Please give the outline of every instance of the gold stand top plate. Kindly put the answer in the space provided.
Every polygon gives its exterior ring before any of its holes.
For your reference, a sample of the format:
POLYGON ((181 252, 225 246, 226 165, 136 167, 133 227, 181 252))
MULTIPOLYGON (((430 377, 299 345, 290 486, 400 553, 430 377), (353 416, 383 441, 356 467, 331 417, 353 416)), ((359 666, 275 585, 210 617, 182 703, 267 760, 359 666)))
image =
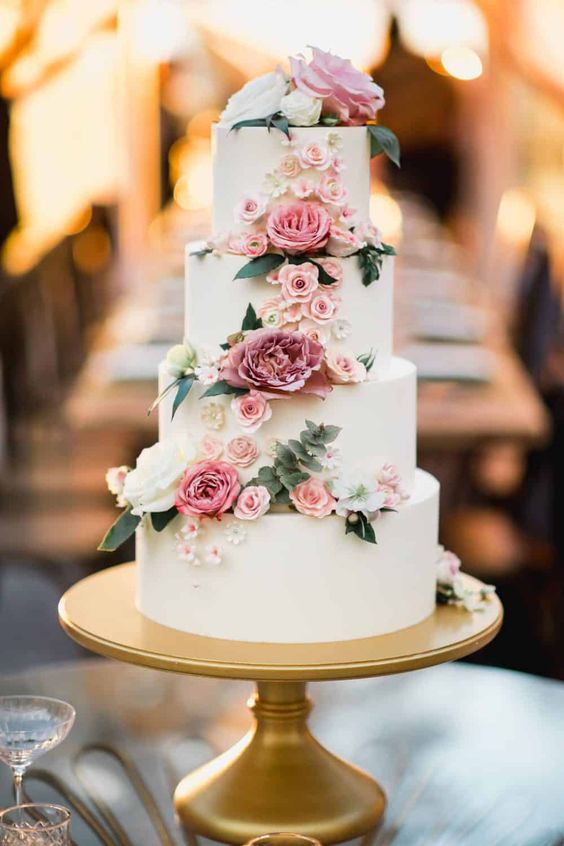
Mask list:
MULTIPOLYGON (((438 606, 433 615, 417 625, 387 635, 341 642, 306 644, 282 644, 239 642, 188 634, 156 624, 143 616, 135 607, 135 564, 129 563, 106 569, 82 580, 69 589, 58 604, 60 621, 67 634, 80 644, 99 654, 132 663, 175 672, 239 679, 312 681, 367 677, 409 671, 456 659, 478 650, 492 640, 502 624, 503 608, 497 597, 493 596, 482 611, 471 613, 453 606, 438 606)), ((468 586, 479 587, 480 582, 465 575, 468 586)))

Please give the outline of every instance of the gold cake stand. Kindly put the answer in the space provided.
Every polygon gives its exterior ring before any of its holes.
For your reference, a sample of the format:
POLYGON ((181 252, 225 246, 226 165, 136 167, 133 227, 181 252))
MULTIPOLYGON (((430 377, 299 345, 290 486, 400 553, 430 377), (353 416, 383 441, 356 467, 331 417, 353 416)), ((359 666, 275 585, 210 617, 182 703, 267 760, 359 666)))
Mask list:
MULTIPOLYGON (((493 638, 502 624, 503 608, 494 595, 483 611, 472 614, 455 607, 441 606, 424 622, 394 634, 351 641, 319 644, 279 644, 236 642, 186 634, 154 623, 142 616, 135 606, 135 564, 126 564, 104 570, 75 584, 60 600, 59 615, 64 630, 76 641, 94 652, 128 662, 174 672, 256 681, 258 690, 249 703, 255 722, 249 733, 227 752, 183 778, 174 795, 177 813, 186 831, 226 843, 241 844, 264 832, 289 831, 315 837, 325 844, 338 843, 373 832, 381 821, 386 803, 384 791, 372 777, 330 753, 311 735, 306 723, 312 704, 305 694, 307 681, 348 679, 404 672, 460 658, 481 648, 493 638)), ((467 584, 478 588, 480 583, 466 575, 467 584)))

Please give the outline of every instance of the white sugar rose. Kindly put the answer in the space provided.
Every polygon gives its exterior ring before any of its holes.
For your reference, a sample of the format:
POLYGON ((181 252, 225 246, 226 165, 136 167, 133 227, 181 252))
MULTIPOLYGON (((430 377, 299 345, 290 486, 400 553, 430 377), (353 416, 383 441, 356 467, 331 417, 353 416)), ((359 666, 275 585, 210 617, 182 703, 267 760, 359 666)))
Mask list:
POLYGON ((196 354, 194 349, 188 344, 179 344, 172 347, 168 352, 166 358, 167 369, 170 375, 174 378, 179 378, 194 370, 196 363, 196 354))
POLYGON ((231 96, 224 110, 220 116, 219 125, 231 127, 236 123, 244 120, 265 118, 280 111, 281 103, 288 86, 287 79, 281 71, 277 70, 263 75, 246 83, 240 90, 231 96))
POLYGON ((142 451, 137 459, 136 466, 126 477, 123 490, 123 497, 132 507, 132 513, 139 516, 149 512, 161 512, 169 510, 174 504, 177 487, 188 464, 196 459, 196 447, 187 440, 183 450, 173 441, 162 441, 142 451))
POLYGON ((312 126, 318 123, 321 114, 322 104, 322 100, 308 96, 296 88, 295 90, 283 97, 281 103, 281 111, 287 118, 290 125, 297 126, 312 126))

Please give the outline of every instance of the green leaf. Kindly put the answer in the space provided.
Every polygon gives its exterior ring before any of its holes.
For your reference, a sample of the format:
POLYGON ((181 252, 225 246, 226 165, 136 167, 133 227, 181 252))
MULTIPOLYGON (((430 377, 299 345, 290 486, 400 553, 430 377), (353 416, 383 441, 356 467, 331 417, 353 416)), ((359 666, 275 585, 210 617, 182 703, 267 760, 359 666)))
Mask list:
POLYGON ((296 466, 296 457, 294 453, 290 447, 282 443, 276 443, 276 452, 278 460, 286 467, 292 468, 296 466))
POLYGON ((308 430, 312 433, 316 433, 319 429, 318 425, 309 420, 305 420, 305 424, 306 424, 308 430))
POLYGON ((379 251, 385 255, 394 256, 398 254, 393 246, 382 242, 379 248, 378 247, 379 251))
POLYGON ((157 397, 147 411, 147 415, 150 415, 151 413, 157 406, 168 394, 172 390, 177 386, 184 377, 178 377, 163 390, 157 397))
POLYGON ((290 138, 290 134, 288 120, 284 115, 278 113, 271 116, 267 121, 267 127, 269 132, 272 125, 286 135, 289 140, 290 138))
POLYGON ((248 389, 231 386, 226 381, 218 381, 210 387, 201 395, 200 399, 226 394, 232 394, 238 396, 240 396, 248 392, 248 389))
POLYGON ((323 425, 320 427, 321 431, 320 438, 323 444, 328 444, 333 442, 337 438, 341 431, 341 427, 330 425, 323 425))
POLYGON ((339 119, 336 114, 329 113, 322 116, 320 122, 323 125, 332 127, 339 124, 339 119))
POLYGON ((400 167, 400 147, 399 142, 396 136, 389 128, 378 125, 368 125, 368 130, 370 134, 370 149, 371 157, 384 153, 396 166, 400 167))
POLYGON ((362 540, 373 544, 377 544, 374 530, 367 518, 362 512, 355 512, 358 519, 356 522, 350 522, 349 518, 346 519, 345 528, 345 534, 353 533, 362 540))
POLYGON ((307 453, 314 457, 322 457, 325 455, 326 449, 324 445, 313 438, 302 433, 301 441, 307 453))
POLYGON ((241 330, 243 332, 252 330, 262 328, 263 324, 261 319, 257 317, 255 310, 252 304, 250 302, 249 304, 242 323, 241 330))
POLYGON ((296 470, 297 471, 283 473, 280 477, 282 484, 287 488, 285 489, 291 490, 303 482, 308 480, 310 478, 309 474, 296 470))
POLYGON ((281 486, 280 491, 275 495, 274 500, 275 504, 281 504, 288 505, 291 501, 289 495, 289 491, 285 488, 281 486))
POLYGON ((319 272, 319 283, 325 285, 330 285, 334 284, 338 281, 328 273, 320 263, 306 256, 288 256, 288 263, 295 265, 299 265, 308 262, 316 266, 319 272))
POLYGON ((281 265, 286 260, 283 255, 276 253, 266 253, 263 255, 252 259, 239 270, 233 279, 252 278, 267 274, 281 265))
POLYGON ((202 257, 209 254, 213 252, 213 249, 210 247, 204 247, 198 250, 195 250, 189 253, 190 256, 202 257))
POLYGON ((258 118, 256 119, 248 119, 236 122, 231 128, 230 131, 236 131, 242 128, 247 127, 267 127, 267 118, 258 118))
POLYGON ((371 370, 373 366, 375 361, 376 355, 372 347, 369 352, 361 354, 357 356, 357 360, 365 366, 367 373, 371 370))
POLYGON ((130 507, 123 511, 110 528, 105 535, 102 541, 98 547, 99 551, 113 551, 123 544, 135 531, 141 519, 140 516, 132 515, 130 507))
POLYGON ((166 527, 179 513, 175 506, 172 506, 169 510, 162 512, 151 512, 151 523, 156 532, 162 532, 166 527))
POLYGON ((171 420, 173 419, 179 407, 187 396, 191 389, 195 379, 193 375, 186 376, 179 380, 177 392, 173 403, 171 420))

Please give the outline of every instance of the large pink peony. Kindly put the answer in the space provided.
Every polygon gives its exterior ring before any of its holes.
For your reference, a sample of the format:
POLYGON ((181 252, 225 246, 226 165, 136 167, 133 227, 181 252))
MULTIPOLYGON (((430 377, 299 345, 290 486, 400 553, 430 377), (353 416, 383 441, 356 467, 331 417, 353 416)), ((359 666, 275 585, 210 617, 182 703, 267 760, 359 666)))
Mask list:
POLYGON ((265 398, 280 398, 298 392, 316 395, 324 399, 331 389, 324 372, 321 371, 324 349, 319 343, 299 332, 276 329, 258 329, 248 333, 243 341, 233 346, 222 365, 221 378, 234 387, 254 389, 260 392, 265 398))
POLYGON ((233 505, 237 498, 241 488, 237 471, 232 465, 224 461, 209 460, 196 463, 188 468, 183 477, 177 490, 175 505, 179 512, 194 517, 214 517, 218 518, 233 505))
POLYGON ((312 48, 313 58, 309 64, 302 58, 290 58, 291 70, 293 81, 297 88, 309 96, 323 99, 323 114, 335 114, 343 125, 363 125, 376 117, 377 111, 383 107, 385 103, 383 90, 366 74, 354 68, 350 61, 317 48, 312 48))
POLYGON ((318 250, 325 246, 328 240, 332 220, 327 210, 321 204, 309 202, 296 202, 277 206, 269 215, 266 226, 268 236, 272 244, 290 254, 299 254, 318 250))

